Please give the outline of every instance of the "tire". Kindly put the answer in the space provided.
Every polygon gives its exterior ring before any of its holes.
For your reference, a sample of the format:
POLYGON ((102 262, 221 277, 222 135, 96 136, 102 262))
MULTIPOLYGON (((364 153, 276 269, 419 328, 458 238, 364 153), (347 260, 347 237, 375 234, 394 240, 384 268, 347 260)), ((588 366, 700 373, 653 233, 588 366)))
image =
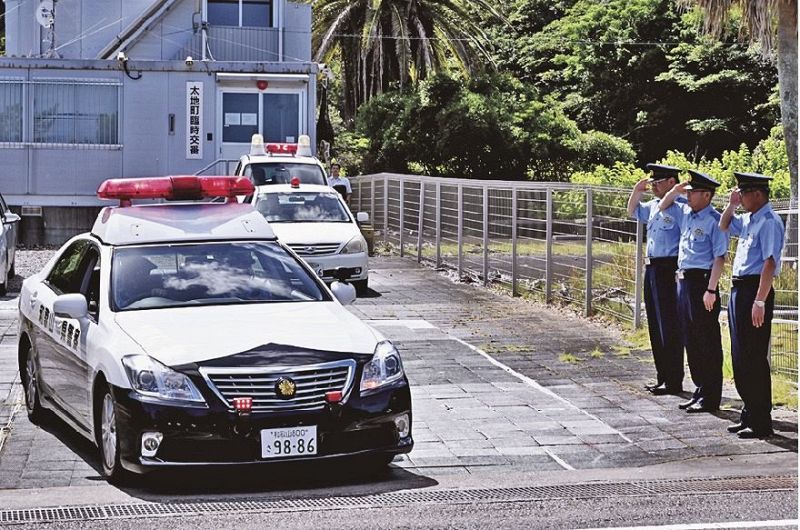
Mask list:
POLYGON ((7 295, 7 288, 9 276, 8 271, 5 266, 2 268, 2 272, 0 272, 0 296, 7 295))
POLYGON ((15 263, 16 262, 12 263, 8 273, 8 279, 13 279, 16 275, 15 267, 15 263))
POLYGON ((34 424, 40 424, 43 417, 44 411, 40 401, 38 382, 38 376, 32 347, 28 346, 25 358, 24 372, 22 375, 26 409, 29 421, 34 424))
POLYGON ((97 440, 103 475, 110 483, 119 485, 129 480, 129 474, 122 466, 120 460, 120 444, 119 439, 117 405, 110 388, 106 387, 97 400, 96 426, 97 440))
POLYGON ((358 296, 365 296, 369 291, 368 282, 368 278, 363 280, 357 280, 352 282, 356 290, 358 296))

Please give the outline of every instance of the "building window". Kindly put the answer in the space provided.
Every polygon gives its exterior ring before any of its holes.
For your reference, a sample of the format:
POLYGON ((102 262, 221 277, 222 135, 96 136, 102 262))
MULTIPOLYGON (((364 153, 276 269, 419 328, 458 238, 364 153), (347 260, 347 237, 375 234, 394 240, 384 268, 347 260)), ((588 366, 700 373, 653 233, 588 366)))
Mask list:
POLYGON ((247 27, 258 27, 265 28, 272 27, 272 0, 207 0, 207 19, 209 24, 213 25, 247 27))
POLYGON ((22 124, 23 114, 23 91, 21 82, 0 82, 0 142, 22 142, 23 138, 23 128, 22 124))
POLYGON ((258 123, 259 94, 237 93, 223 93, 223 142, 249 143, 253 134, 259 133, 258 123))
POLYGON ((119 86, 110 84, 81 83, 73 82, 36 82, 33 86, 33 143, 112 145, 119 145, 119 86))
POLYGON ((263 135, 266 142, 279 142, 296 143, 299 133, 299 94, 264 93, 263 98, 263 135))

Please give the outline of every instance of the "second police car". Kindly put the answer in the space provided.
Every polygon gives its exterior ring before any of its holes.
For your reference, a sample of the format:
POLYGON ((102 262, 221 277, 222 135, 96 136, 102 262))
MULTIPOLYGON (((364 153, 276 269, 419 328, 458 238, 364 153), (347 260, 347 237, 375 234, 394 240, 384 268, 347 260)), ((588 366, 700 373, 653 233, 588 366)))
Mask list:
POLYGON ((43 407, 51 410, 98 446, 104 475, 116 481, 129 471, 142 472, 160 467, 256 463, 359 455, 371 464, 386 465, 396 454, 412 450, 410 392, 399 354, 391 342, 343 308, 356 297, 351 286, 335 281, 329 290, 310 268, 276 238, 263 216, 248 205, 234 202, 130 205, 132 198, 186 199, 251 194, 254 186, 246 179, 233 177, 168 177, 106 181, 97 192, 101 198, 121 200, 120 206, 103 208, 90 232, 69 239, 41 271, 25 280, 21 289, 18 358, 28 416, 40 421, 43 407))

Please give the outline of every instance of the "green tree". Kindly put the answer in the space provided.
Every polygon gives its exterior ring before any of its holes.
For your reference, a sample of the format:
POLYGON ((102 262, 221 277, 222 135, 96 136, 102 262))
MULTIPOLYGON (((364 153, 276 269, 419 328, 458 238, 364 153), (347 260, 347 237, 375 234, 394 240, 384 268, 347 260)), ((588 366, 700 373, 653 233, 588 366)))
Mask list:
POLYGON ((362 103, 396 85, 401 87, 453 66, 466 72, 473 72, 492 58, 486 50, 488 39, 481 26, 470 13, 475 6, 497 15, 492 6, 484 0, 347 0, 314 0, 312 9, 314 14, 312 29, 315 60, 328 62, 337 57, 342 64, 344 87, 344 118, 350 119, 362 103))

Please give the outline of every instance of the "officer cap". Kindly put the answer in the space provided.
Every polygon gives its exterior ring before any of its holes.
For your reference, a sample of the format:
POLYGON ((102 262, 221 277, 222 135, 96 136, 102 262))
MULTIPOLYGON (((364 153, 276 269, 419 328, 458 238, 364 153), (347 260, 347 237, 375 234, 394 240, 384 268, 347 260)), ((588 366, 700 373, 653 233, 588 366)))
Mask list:
POLYGON ((734 175, 737 181, 737 185, 740 190, 749 189, 768 189, 770 182, 774 177, 753 173, 744 173, 734 172, 734 175))
POLYGON ((676 180, 682 169, 676 167, 665 165, 650 163, 646 165, 646 171, 651 171, 653 175, 650 180, 652 182, 674 177, 676 180))
POLYGON ((715 191, 721 184, 709 176, 709 175, 692 170, 688 170, 691 179, 685 189, 690 190, 702 190, 715 191))

